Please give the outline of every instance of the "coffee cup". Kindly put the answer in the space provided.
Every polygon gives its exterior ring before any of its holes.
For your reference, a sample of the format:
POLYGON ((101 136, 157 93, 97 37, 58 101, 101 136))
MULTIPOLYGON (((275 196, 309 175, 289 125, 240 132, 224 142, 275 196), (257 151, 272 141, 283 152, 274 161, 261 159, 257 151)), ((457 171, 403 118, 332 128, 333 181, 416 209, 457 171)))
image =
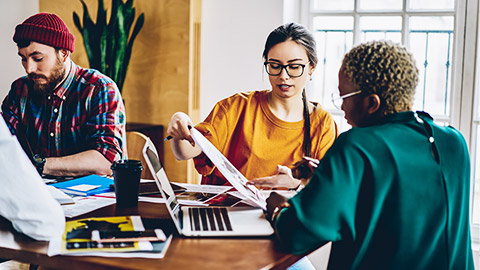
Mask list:
POLYGON ((114 183, 116 198, 116 206, 120 208, 136 207, 138 204, 138 200, 139 186, 141 177, 141 173, 143 169, 141 162, 138 160, 118 160, 113 163, 111 167, 113 173, 114 183))

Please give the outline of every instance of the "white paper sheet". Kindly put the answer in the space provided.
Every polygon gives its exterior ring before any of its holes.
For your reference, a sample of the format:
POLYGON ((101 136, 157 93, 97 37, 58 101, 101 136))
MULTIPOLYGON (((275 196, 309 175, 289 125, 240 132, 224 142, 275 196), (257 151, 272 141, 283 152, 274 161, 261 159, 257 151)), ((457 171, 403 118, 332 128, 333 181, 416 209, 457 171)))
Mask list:
POLYGON ((266 210, 266 200, 262 193, 253 185, 248 185, 248 180, 231 164, 229 160, 204 137, 199 131, 192 127, 191 131, 192 137, 196 143, 230 183, 236 189, 248 200, 252 202, 257 206, 265 210, 266 210))
MULTIPOLYGON (((139 202, 160 203, 165 203, 166 201, 163 197, 155 196, 139 196, 138 199, 139 202)), ((178 202, 183 205, 189 205, 198 206, 205 205, 204 203, 196 201, 187 200, 183 200, 179 199, 178 202)), ((113 192, 107 192, 109 193, 104 193, 96 195, 93 195, 92 197, 109 198, 114 200, 115 203, 115 193, 113 192)))
POLYGON ((231 186, 224 186, 212 185, 208 185, 190 184, 186 183, 172 182, 177 185, 185 188, 187 192, 198 192, 209 193, 213 193, 217 194, 225 192, 230 189, 231 189, 231 186))
POLYGON ((115 203, 115 198, 106 198, 94 196, 85 197, 81 196, 73 197, 75 204, 66 205, 62 205, 63 210, 66 217, 70 218, 78 216, 95 210, 115 203))

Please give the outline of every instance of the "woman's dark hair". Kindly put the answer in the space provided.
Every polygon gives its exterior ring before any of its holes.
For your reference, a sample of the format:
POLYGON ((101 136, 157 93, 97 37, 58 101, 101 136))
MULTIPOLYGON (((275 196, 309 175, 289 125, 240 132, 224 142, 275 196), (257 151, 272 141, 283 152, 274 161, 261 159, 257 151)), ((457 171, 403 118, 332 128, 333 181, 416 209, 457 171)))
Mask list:
MULTIPOLYGON (((271 32, 267 38, 263 53, 263 57, 265 61, 268 59, 268 54, 271 48, 279 43, 291 40, 304 47, 307 54, 310 66, 314 67, 318 64, 318 59, 316 49, 316 43, 312 33, 303 26, 292 22, 292 23, 285 24, 278 27, 271 32)), ((303 147, 305 156, 311 156, 311 146, 310 123, 310 117, 305 90, 303 88, 302 98, 304 106, 304 142, 303 147)))
POLYGON ((263 53, 263 57, 266 61, 268 58, 268 54, 271 48, 279 43, 291 40, 304 47, 306 51, 309 61, 310 65, 314 67, 316 66, 318 61, 316 49, 316 43, 314 38, 311 32, 303 26, 293 22, 291 23, 285 24, 278 27, 271 32, 267 38, 265 46, 263 53))

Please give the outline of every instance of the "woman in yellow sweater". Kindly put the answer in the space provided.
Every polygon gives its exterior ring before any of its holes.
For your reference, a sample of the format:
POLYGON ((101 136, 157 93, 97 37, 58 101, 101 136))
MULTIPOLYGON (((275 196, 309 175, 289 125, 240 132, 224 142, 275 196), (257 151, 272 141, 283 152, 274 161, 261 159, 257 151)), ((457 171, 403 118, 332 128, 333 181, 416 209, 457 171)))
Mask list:
MULTIPOLYGON (((281 172, 282 168, 276 164, 290 166, 304 156, 321 159, 337 136, 337 127, 330 114, 321 108, 321 106, 307 101, 304 88, 308 78, 311 77, 317 63, 316 44, 312 34, 303 26, 293 23, 278 26, 268 37, 263 54, 265 69, 269 76, 271 90, 256 91, 239 93, 218 102, 205 120, 195 126, 248 180, 268 176, 281 172)), ((196 170, 203 175, 201 184, 212 184, 221 185, 229 184, 211 162, 194 143, 187 126, 194 126, 189 116, 181 112, 177 112, 172 117, 166 132, 174 139, 170 140, 173 153, 178 160, 194 159, 196 170)), ((281 186, 289 188, 296 188, 301 184, 301 180, 290 177, 279 182, 269 183, 269 186, 281 186)))

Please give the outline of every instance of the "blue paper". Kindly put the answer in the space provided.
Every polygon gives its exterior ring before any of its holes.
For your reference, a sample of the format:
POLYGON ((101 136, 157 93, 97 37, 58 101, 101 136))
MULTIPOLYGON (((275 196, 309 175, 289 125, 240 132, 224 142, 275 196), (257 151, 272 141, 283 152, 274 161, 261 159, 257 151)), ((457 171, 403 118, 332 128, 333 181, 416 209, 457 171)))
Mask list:
POLYGON ((111 179, 102 176, 94 175, 90 175, 88 176, 82 177, 58 183, 52 184, 52 185, 59 189, 68 194, 74 195, 89 196, 111 191, 111 186, 115 182, 111 179), (86 187, 86 185, 99 186, 88 190, 76 189, 74 187, 86 187))

